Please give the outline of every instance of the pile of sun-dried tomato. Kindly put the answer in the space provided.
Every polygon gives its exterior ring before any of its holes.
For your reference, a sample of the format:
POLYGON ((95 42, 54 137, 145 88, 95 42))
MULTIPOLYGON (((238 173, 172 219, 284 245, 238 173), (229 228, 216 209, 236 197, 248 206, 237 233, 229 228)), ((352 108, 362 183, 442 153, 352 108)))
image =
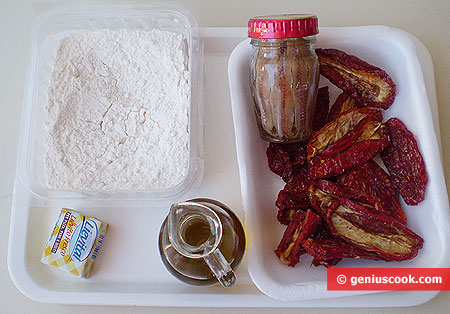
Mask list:
POLYGON ((392 118, 384 123, 381 109, 387 109, 393 104, 397 87, 386 72, 355 57, 334 49, 317 49, 321 74, 343 91, 330 108, 327 86, 318 90, 315 120, 313 121, 314 131, 308 141, 294 144, 282 144, 270 143, 267 152, 269 168, 287 183, 279 193, 276 202, 279 222, 288 226, 275 252, 282 262, 293 267, 300 261, 300 256, 306 253, 313 257, 313 265, 335 266, 342 258, 361 258, 375 260, 400 261, 414 258, 423 245, 423 239, 407 227, 406 217, 399 201, 399 193, 407 205, 416 205, 423 200, 428 179, 424 162, 414 136, 398 118, 392 118), (379 152, 389 174, 373 159, 379 152))

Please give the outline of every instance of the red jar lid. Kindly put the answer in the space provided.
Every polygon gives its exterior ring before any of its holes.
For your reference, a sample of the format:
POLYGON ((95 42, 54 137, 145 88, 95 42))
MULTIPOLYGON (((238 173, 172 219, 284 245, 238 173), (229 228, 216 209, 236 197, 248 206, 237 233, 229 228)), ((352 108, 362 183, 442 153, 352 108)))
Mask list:
POLYGON ((308 14, 284 14, 280 15, 259 16, 250 19, 248 23, 248 37, 253 38, 275 39, 284 38, 295 38, 311 36, 319 33, 318 26, 318 19, 316 15, 308 14))

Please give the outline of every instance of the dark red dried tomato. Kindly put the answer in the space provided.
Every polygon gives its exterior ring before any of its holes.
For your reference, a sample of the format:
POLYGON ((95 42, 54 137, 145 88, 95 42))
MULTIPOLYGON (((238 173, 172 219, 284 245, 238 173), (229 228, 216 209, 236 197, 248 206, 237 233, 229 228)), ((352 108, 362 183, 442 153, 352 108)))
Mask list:
POLYGON ((366 163, 354 168, 338 177, 338 181, 340 184, 361 190, 374 197, 379 199, 381 202, 381 207, 383 212, 388 215, 392 215, 393 218, 405 224, 406 224, 406 217, 398 199, 398 194, 393 185, 390 177, 374 160, 370 159, 366 163))
MULTIPOLYGON (((320 224, 317 227, 315 231, 311 236, 310 239, 314 240, 315 241, 322 241, 324 240, 333 238, 327 224, 323 219, 320 224)), ((339 263, 342 259, 343 258, 339 258, 323 260, 314 258, 313 257, 313 262, 312 260, 311 265, 317 266, 316 267, 321 265, 327 268, 331 267, 339 263)))
POLYGON ((309 196, 311 205, 322 217, 326 217, 329 209, 333 204, 333 201, 337 200, 343 197, 359 202, 374 209, 382 211, 382 206, 379 199, 368 194, 361 190, 352 187, 344 186, 334 182, 325 180, 318 180, 312 182, 309 189, 309 196))
POLYGON ((375 210, 369 206, 365 206, 361 203, 352 201, 346 198, 341 198, 338 200, 334 200, 332 205, 328 208, 327 217, 327 223, 333 235, 342 238, 347 242, 364 250, 376 253, 381 256, 386 260, 399 261, 411 259, 415 257, 423 245, 423 239, 415 233, 406 227, 406 225, 387 215, 375 210))
MULTIPOLYGON (((278 257, 286 264, 289 265, 292 261, 291 256, 291 252, 294 246, 295 242, 298 237, 301 226, 302 221, 306 218, 306 211, 299 211, 295 213, 287 227, 279 244, 275 252, 278 257)), ((306 252, 301 250, 302 247, 297 249, 297 255, 294 259, 298 261, 301 255, 306 252)))
POLYGON ((343 92, 337 98, 334 103, 331 107, 329 112, 327 122, 329 122, 335 119, 338 115, 347 111, 353 108, 357 107, 356 101, 353 99, 349 93, 343 92))
POLYGON ((317 240, 327 239, 332 237, 331 231, 329 230, 327 222, 324 220, 322 220, 322 221, 318 226, 315 231, 311 236, 312 239, 317 240))
POLYGON ((381 154, 383 160, 392 177, 393 184, 402 196, 406 204, 414 206, 424 200, 426 188, 428 181, 428 176, 426 170, 425 163, 421 154, 416 140, 414 136, 398 118, 391 118, 386 123, 391 135, 391 147, 384 150, 381 154))
MULTIPOLYGON (((310 238, 303 242, 303 246, 306 251, 309 255, 313 256, 317 264, 320 261, 329 261, 331 260, 335 262, 336 259, 349 258, 359 258, 373 260, 382 260, 383 258, 379 255, 375 253, 364 250, 358 247, 352 245, 346 242, 339 238, 333 238, 318 240, 314 240, 310 238)), ((321 264, 328 268, 328 267, 333 266, 328 262, 323 263, 319 263, 321 264)))
POLYGON ((388 145, 387 137, 384 137, 378 140, 370 140, 358 143, 334 158, 331 158, 327 160, 320 160, 311 164, 309 175, 311 179, 328 178, 340 174, 356 166, 363 163, 374 156, 388 145))
POLYGON ((306 252, 302 246, 303 241, 312 235, 321 221, 320 217, 310 210, 308 210, 306 214, 302 211, 297 212, 288 226, 275 252, 282 262, 289 266, 295 266, 299 261, 301 255, 306 252))
POLYGON ((327 121, 327 119, 329 108, 329 95, 328 86, 324 86, 326 87, 319 88, 318 91, 316 105, 315 114, 313 122, 313 131, 318 130, 319 130, 324 126, 327 121))
POLYGON ((379 117, 370 113, 366 113, 363 109, 355 108, 339 116, 319 131, 313 133, 308 143, 307 148, 309 164, 308 176, 312 179, 328 178, 343 173, 348 170, 363 163, 388 146, 390 141, 389 136, 385 126, 379 121, 379 117))
MULTIPOLYGON (((349 131, 338 140, 334 143, 328 146, 320 155, 321 159, 325 159, 333 157, 352 146, 359 138, 362 134, 365 129, 369 129, 373 126, 369 124, 373 122, 371 116, 367 116, 361 120, 353 129, 347 130, 349 131)), ((372 127, 376 129, 376 125, 372 127)))
POLYGON ((287 144, 275 143, 270 143, 266 151, 266 153, 268 160, 269 169, 273 172, 281 177, 285 182, 289 182, 292 178, 306 162, 306 145, 305 141, 300 143, 287 144))
POLYGON ((270 143, 266 151, 266 153, 268 160, 269 169, 276 174, 283 178, 283 179, 292 177, 292 165, 289 156, 289 154, 278 145, 270 143))
POLYGON ((291 161, 292 162, 293 172, 294 177, 306 162, 306 142, 302 142, 298 143, 286 144, 281 144, 288 153, 291 161))
POLYGON ((325 260, 313 259, 312 263, 310 264, 316 267, 317 267, 321 265, 327 268, 329 268, 338 264, 342 259, 343 258, 336 258, 334 259, 325 260))
POLYGON ((338 87, 348 93, 362 106, 374 107, 388 109, 394 101, 396 93, 396 86, 392 79, 385 71, 362 60, 357 57, 336 49, 315 49, 319 58, 320 68, 320 73, 338 87))
POLYGON ((339 115, 332 121, 328 123, 320 130, 313 133, 307 143, 307 155, 308 161, 323 152, 328 147, 335 143, 360 123, 360 121, 369 116, 373 121, 382 123, 381 122, 383 118, 380 110, 365 108, 356 108, 339 115))
POLYGON ((334 200, 339 197, 332 191, 327 190, 324 187, 320 186, 322 182, 329 182, 324 180, 319 180, 317 181, 313 181, 310 186, 309 193, 309 197, 311 205, 321 216, 325 218, 329 207, 330 207, 334 200))
POLYGON ((278 221, 283 224, 288 224, 297 210, 307 210, 310 206, 308 192, 310 182, 307 176, 307 172, 306 168, 302 168, 297 175, 293 178, 291 182, 288 182, 285 186, 279 193, 275 204, 279 209, 277 216, 278 221))

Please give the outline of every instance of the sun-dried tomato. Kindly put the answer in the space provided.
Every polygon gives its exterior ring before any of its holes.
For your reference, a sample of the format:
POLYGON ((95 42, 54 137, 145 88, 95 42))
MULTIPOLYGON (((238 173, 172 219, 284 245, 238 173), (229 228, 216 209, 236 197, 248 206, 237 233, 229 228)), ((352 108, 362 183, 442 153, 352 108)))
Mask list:
POLYGON ((356 101, 352 98, 350 94, 346 92, 342 92, 337 98, 334 103, 331 107, 329 111, 327 122, 329 122, 335 119, 338 115, 347 111, 353 108, 357 107, 356 101))
POLYGON ((327 216, 327 221, 330 229, 333 235, 341 238, 353 245, 365 250, 376 253, 381 256, 386 260, 399 261, 411 259, 415 257, 423 245, 423 239, 415 233, 406 227, 406 225, 387 215, 370 207, 346 198, 342 198, 334 201, 328 209, 327 216))
POLYGON ((323 178, 328 178, 342 173, 366 161, 374 156, 388 145, 389 142, 386 135, 377 140, 369 140, 355 144, 352 147, 336 156, 335 158, 331 158, 327 160, 317 160, 317 162, 312 164, 309 175, 312 179, 323 178))
POLYGON ((378 198, 352 187, 344 186, 334 182, 325 180, 313 181, 310 187, 310 202, 320 215, 326 219, 331 236, 320 225, 311 239, 316 242, 310 242, 319 246, 304 247, 316 260, 314 265, 322 264, 327 267, 331 265, 334 258, 357 257, 371 259, 400 260, 413 258, 422 245, 423 240, 407 228, 405 224, 398 221, 389 215, 384 213, 381 202, 378 198), (334 237, 340 237, 349 243, 341 244, 336 240, 332 241, 334 237), (324 249, 313 254, 314 249, 324 249), (388 248, 396 249, 391 252, 388 248), (355 246, 358 248, 352 248, 348 246, 355 246), (342 246, 342 251, 337 249, 342 246), (385 248, 385 252, 379 252, 385 248), (377 242, 382 244, 377 246, 377 242))
POLYGON ((328 123, 319 131, 313 132, 307 144, 307 151, 308 161, 323 151, 328 147, 336 142, 351 130, 357 126, 360 121, 369 116, 376 122, 381 122, 383 118, 382 114, 380 110, 365 108, 354 108, 354 109, 339 115, 332 121, 328 123))
POLYGON ((288 153, 292 164, 293 170, 293 175, 295 176, 301 168, 306 162, 306 142, 298 142, 300 143, 285 144, 281 144, 288 153))
POLYGON ((320 240, 327 239, 332 237, 332 235, 329 229, 327 222, 324 220, 322 220, 320 224, 317 227, 315 231, 311 236, 312 239, 316 240, 320 240))
MULTIPOLYGON (((309 239, 311 239, 315 241, 322 241, 333 238, 327 224, 323 219, 309 239)), ((342 259, 342 258, 329 259, 325 260, 313 258, 313 260, 310 264, 316 266, 316 267, 321 265, 327 268, 331 267, 339 263, 342 259)))
POLYGON ((316 183, 325 180, 321 180, 319 181, 314 181, 310 186, 309 194, 311 206, 323 217, 326 217, 326 214, 328 209, 331 205, 333 201, 337 198, 335 194, 327 192, 317 186, 316 183))
POLYGON ((291 182, 288 182, 285 186, 279 193, 275 204, 279 209, 277 216, 278 221, 283 224, 288 224, 297 210, 307 210, 310 206, 308 192, 310 182, 307 176, 307 172, 306 168, 302 168, 297 175, 293 178, 291 182))
POLYGON ((313 122, 313 131, 319 130, 324 126, 327 121, 327 119, 329 108, 329 95, 328 86, 324 86, 326 87, 319 88, 318 91, 316 105, 315 114, 313 122))
MULTIPOLYGON (((285 230, 282 238, 275 252, 278 257, 286 264, 290 264, 292 260, 291 257, 291 253, 294 246, 295 242, 298 237, 301 227, 301 223, 306 217, 306 211, 297 211, 292 218, 292 219, 285 230)), ((298 261, 301 255, 305 253, 301 246, 297 250, 297 255, 294 259, 298 261)))
POLYGON ((414 206, 424 200, 426 188, 428 181, 428 177, 424 161, 419 149, 417 142, 414 136, 398 118, 391 118, 386 123, 391 135, 391 146, 382 152, 381 156, 392 177, 393 184, 402 196, 406 204, 414 206))
POLYGON ((314 257, 313 264, 321 264, 328 268, 333 262, 336 263, 336 259, 349 258, 359 258, 373 260, 382 260, 383 257, 373 252, 367 251, 348 243, 339 238, 333 238, 317 240, 310 238, 303 241, 303 246, 307 253, 314 257))
POLYGON ((329 268, 338 264, 342 259, 343 258, 336 258, 334 259, 325 260, 313 259, 312 263, 310 264, 316 267, 317 267, 321 265, 327 268, 329 268))
POLYGON ((375 253, 365 251, 359 248, 355 247, 339 238, 333 237, 326 222, 322 221, 318 226, 312 236, 303 242, 303 246, 307 253, 313 257, 313 260, 311 264, 317 267, 321 265, 327 268, 334 266, 342 260, 342 258, 363 258, 375 260, 382 258, 375 253))
POLYGON ((320 73, 324 76, 331 82, 341 89, 348 93, 362 106, 374 107, 386 109, 390 107, 395 98, 396 92, 396 86, 391 77, 385 71, 362 60, 357 57, 336 49, 315 49, 319 58, 320 68, 320 73))
POLYGON ((383 212, 388 215, 392 215, 392 217, 405 224, 406 224, 406 218, 398 198, 398 194, 393 185, 390 177, 372 158, 365 163, 354 168, 338 177, 338 181, 340 184, 361 190, 374 197, 378 198, 381 202, 381 207, 383 212))
POLYGON ((292 176, 292 164, 290 160, 289 155, 285 150, 280 147, 282 146, 272 143, 270 143, 266 151, 266 153, 268 160, 269 169, 274 173, 280 176, 284 180, 292 176))
POLYGON ((266 153, 268 160, 269 169, 273 172, 281 177, 285 182, 289 182, 292 178, 300 169, 304 165, 306 161, 306 145, 305 141, 300 143, 287 144, 277 143, 270 143, 266 151, 266 153))
POLYGON ((390 141, 388 133, 385 126, 381 123, 378 114, 373 114, 364 110, 368 110, 356 108, 342 114, 319 131, 313 133, 307 147, 309 166, 308 174, 311 179, 329 178, 336 175, 343 173, 348 170, 363 163, 388 146, 390 141))
POLYGON ((283 209, 279 209, 277 213, 277 219, 280 223, 284 225, 288 225, 298 211, 302 211, 304 209, 295 209, 281 208, 283 209))
POLYGON ((302 211, 297 212, 288 226, 275 252, 282 262, 289 266, 295 266, 299 261, 301 255, 306 252, 302 246, 303 241, 312 235, 321 221, 321 218, 309 209, 306 213, 302 211))
POLYGON ((361 203, 377 210, 382 210, 382 205, 379 199, 370 195, 363 191, 349 186, 344 186, 334 182, 325 180, 318 180, 312 182, 309 188, 309 197, 311 205, 322 217, 326 217, 329 209, 333 204, 334 201, 344 197, 361 203))

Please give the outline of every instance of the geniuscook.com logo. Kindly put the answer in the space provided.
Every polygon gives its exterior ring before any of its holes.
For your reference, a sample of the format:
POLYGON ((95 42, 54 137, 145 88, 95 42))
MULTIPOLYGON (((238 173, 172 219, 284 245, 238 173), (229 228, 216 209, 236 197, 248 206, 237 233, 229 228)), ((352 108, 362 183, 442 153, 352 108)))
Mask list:
POLYGON ((69 247, 70 256, 73 261, 80 262, 84 261, 89 255, 96 241, 98 232, 96 223, 93 220, 89 219, 88 220, 84 220, 82 224, 78 225, 74 233, 70 242, 69 247))

